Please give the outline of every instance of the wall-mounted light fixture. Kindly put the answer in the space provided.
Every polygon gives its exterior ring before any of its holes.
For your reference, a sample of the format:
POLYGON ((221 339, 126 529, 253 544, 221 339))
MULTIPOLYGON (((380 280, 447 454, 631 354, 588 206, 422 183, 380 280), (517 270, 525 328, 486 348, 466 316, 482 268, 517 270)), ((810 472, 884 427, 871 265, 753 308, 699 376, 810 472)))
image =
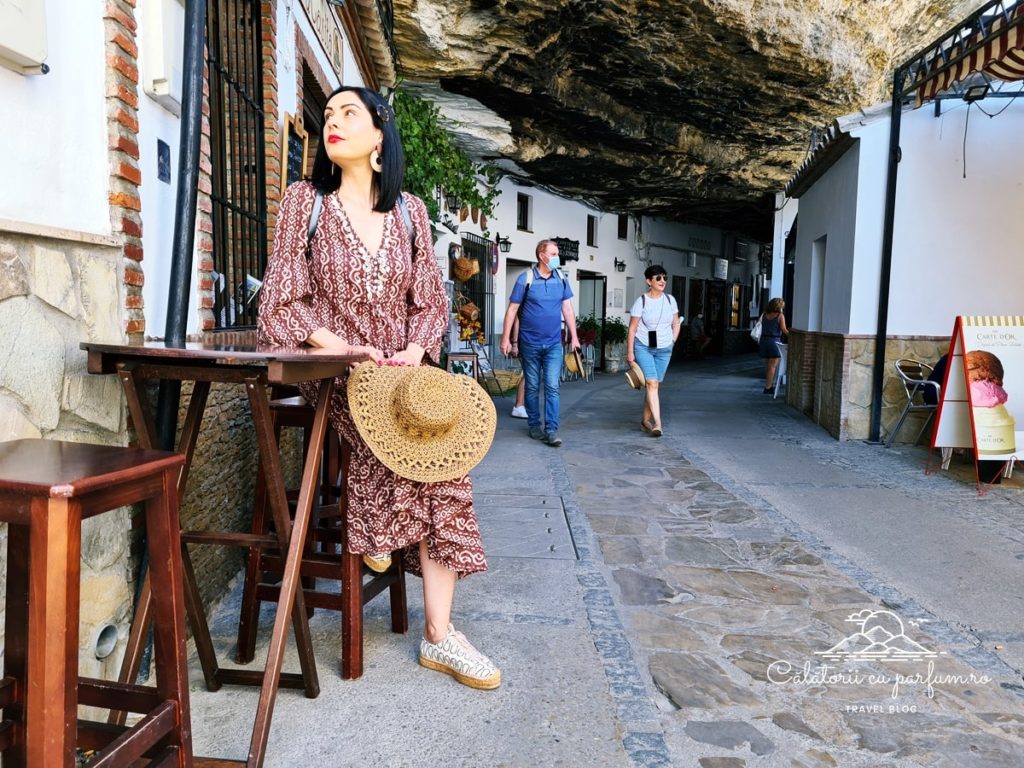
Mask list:
POLYGON ((626 263, 622 260, 616 258, 614 261, 614 267, 617 272, 624 272, 626 268, 626 263))
POLYGON ((501 252, 504 253, 508 253, 511 248, 511 243, 508 237, 501 237, 499 233, 496 233, 495 241, 498 245, 501 252))
POLYGON ((988 94, 990 87, 988 83, 981 84, 973 85, 966 89, 962 97, 965 102, 970 103, 984 99, 988 94))

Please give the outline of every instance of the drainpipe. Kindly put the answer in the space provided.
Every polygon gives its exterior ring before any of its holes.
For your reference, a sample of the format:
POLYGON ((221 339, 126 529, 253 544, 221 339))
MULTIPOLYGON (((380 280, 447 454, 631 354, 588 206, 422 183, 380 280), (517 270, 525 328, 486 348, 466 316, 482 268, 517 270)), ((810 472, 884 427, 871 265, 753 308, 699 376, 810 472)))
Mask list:
POLYGON ((901 84, 904 76, 902 68, 894 72, 891 108, 889 152, 883 232, 882 253, 879 289, 876 341, 872 382, 871 416, 869 442, 881 443, 881 418, 889 300, 898 166, 901 159, 901 151, 899 146, 902 106, 901 84))
MULTIPOLYGON (((190 293, 198 185, 203 85, 206 0, 190 0, 185 7, 182 108, 181 114, 179 160, 167 316, 164 336, 167 343, 182 346, 185 341, 190 293)), ((159 446, 166 450, 173 450, 180 394, 180 382, 160 381, 156 418, 159 446)))

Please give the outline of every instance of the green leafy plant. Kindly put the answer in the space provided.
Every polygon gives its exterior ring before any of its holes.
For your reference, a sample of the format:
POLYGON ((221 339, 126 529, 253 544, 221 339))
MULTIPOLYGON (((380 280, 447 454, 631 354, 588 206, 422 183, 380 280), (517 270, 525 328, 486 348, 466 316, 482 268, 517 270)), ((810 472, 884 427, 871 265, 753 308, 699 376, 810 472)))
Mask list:
POLYGON ((628 333, 628 328, 625 322, 619 317, 607 317, 604 321, 602 336, 604 343, 609 344, 620 344, 626 341, 628 333))
POLYGON ((399 88, 395 94, 394 105, 396 120, 406 158, 405 189, 421 198, 425 202, 431 219, 436 221, 440 214, 437 191, 442 190, 449 199, 458 199, 462 204, 478 208, 487 216, 493 212, 497 191, 498 170, 494 167, 474 163, 454 142, 452 135, 438 123, 439 110, 431 103, 399 88), (481 176, 485 182, 483 192, 477 182, 481 176))

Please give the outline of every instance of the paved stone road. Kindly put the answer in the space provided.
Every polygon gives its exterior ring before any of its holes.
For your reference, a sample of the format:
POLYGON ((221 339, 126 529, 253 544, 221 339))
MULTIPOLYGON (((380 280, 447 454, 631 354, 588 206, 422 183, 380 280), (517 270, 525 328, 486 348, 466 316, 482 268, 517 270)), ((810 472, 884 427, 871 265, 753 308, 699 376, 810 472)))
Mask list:
MULTIPOLYGON (((1001 766, 1024 766, 1024 625, 1020 586, 1024 580, 1023 484, 1016 477, 980 498, 961 465, 948 474, 923 475, 924 451, 837 442, 783 403, 760 395, 759 360, 741 357, 720 363, 674 366, 664 387, 666 436, 652 439, 639 430, 640 398, 615 374, 563 385, 563 447, 557 450, 527 439, 524 422, 509 418, 510 401, 498 398, 499 429, 493 450, 473 474, 491 570, 460 583, 454 623, 502 666, 505 682, 496 692, 477 692, 418 667, 414 659, 422 615, 418 581, 410 578, 411 636, 390 635, 383 600, 368 606, 365 677, 355 682, 337 679, 337 616, 319 611, 313 622, 323 693, 314 702, 288 690, 279 695, 266 765, 503 766, 1001 766)), ((234 689, 207 694, 193 670, 194 729, 200 754, 244 757, 256 693, 234 689)), ((236 619, 231 599, 215 611, 213 628, 222 658, 230 659, 236 619)))

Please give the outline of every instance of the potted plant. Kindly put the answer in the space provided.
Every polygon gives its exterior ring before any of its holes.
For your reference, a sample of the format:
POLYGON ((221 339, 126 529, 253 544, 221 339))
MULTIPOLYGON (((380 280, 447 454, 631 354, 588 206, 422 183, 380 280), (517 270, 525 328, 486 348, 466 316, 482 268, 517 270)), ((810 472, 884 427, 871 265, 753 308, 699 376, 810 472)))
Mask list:
POLYGON ((600 331, 601 325, 594 315, 592 314, 584 317, 578 317, 576 322, 577 330, 577 335, 581 345, 595 345, 600 331))
POLYGON ((619 317, 605 317, 601 336, 604 344, 605 370, 609 372, 619 372, 624 366, 625 343, 627 339, 628 331, 626 323, 619 317))

